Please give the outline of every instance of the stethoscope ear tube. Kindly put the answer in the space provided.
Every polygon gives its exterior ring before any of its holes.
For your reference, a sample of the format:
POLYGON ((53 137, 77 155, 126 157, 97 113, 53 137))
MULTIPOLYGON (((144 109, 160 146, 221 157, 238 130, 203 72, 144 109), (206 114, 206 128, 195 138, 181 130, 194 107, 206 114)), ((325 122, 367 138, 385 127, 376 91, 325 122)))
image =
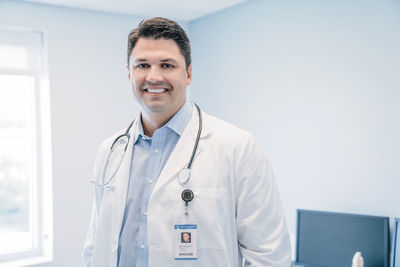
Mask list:
POLYGON ((196 108, 198 113, 199 123, 198 130, 195 142, 190 159, 187 167, 183 168, 178 174, 177 178, 178 182, 181 186, 185 185, 190 179, 191 175, 191 168, 197 149, 201 134, 203 121, 202 120, 202 114, 200 109, 197 104, 193 103, 196 108))
POLYGON ((129 132, 135 120, 133 120, 130 124, 126 130, 124 134, 119 135, 113 142, 110 147, 109 152, 108 154, 101 173, 102 180, 101 182, 97 181, 90 181, 93 183, 98 186, 104 187, 106 189, 112 189, 113 187, 109 185, 113 179, 115 175, 119 169, 122 163, 122 161, 124 157, 130 140, 130 136, 129 132), (109 165, 111 155, 113 151, 115 146, 118 142, 120 140, 125 137, 127 138, 124 149, 123 154, 119 163, 115 170, 107 181, 105 181, 106 173, 107 170, 109 165))
MULTIPOLYGON (((202 123, 203 125, 202 117, 202 113, 198 105, 194 103, 193 103, 196 108, 198 113, 199 121, 198 131, 195 143, 191 156, 187 169, 189 169, 190 172, 190 169, 197 149, 200 138, 202 130, 202 123)), ((189 179, 190 177, 190 173, 189 171, 189 179)))

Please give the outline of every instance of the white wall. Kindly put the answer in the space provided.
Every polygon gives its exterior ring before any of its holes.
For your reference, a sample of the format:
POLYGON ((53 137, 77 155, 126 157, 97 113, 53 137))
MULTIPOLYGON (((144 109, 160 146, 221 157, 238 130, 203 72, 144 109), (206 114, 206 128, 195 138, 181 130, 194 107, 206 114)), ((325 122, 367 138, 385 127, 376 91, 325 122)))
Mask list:
MULTIPOLYGON (((194 79, 191 88, 192 98, 205 110, 251 131, 270 157, 276 173, 291 233, 295 234, 295 209, 300 208, 339 211, 400 217, 400 197, 397 192, 400 187, 400 141, 400 100, 400 3, 393 1, 321 1, 307 0, 278 1, 254 0, 244 4, 192 22, 189 27, 193 53, 194 79)), ((140 22, 140 18, 0 0, 0 24, 47 30, 52 110, 53 166, 54 185, 55 261, 42 267, 61 267, 80 266, 80 253, 88 222, 93 188, 89 184, 97 145, 116 130, 126 126, 138 110, 127 82, 125 50, 127 33, 140 22)))
POLYGON ((126 127, 139 110, 128 85, 126 66, 126 41, 128 32, 136 26, 141 19, 133 17, 75 10, 9 1, 0 1, 0 24, 46 30, 47 34, 51 99, 52 134, 53 148, 54 210, 54 262, 39 266, 54 267, 82 266, 80 255, 87 229, 92 201, 92 185, 88 182, 92 175, 94 160, 97 148, 101 141, 121 128, 126 127))
POLYGON ((191 88, 192 99, 208 112, 251 131, 265 150, 274 166, 290 230, 294 241, 297 208, 400 217, 400 54, 400 2, 393 1, 330 0, 326 1, 304 0, 272 1, 254 0, 244 4, 192 22, 189 26, 193 55, 193 82, 191 88))

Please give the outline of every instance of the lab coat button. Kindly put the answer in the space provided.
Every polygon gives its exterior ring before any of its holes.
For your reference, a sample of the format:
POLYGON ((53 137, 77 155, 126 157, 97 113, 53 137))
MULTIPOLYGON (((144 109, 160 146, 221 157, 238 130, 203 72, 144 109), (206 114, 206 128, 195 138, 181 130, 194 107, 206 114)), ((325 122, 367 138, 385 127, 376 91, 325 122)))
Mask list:
POLYGON ((144 214, 146 217, 148 213, 147 212, 146 210, 144 213, 144 214))
POLYGON ((157 154, 159 151, 160 150, 156 149, 153 151, 157 154))
POLYGON ((143 243, 140 247, 141 247, 142 249, 146 247, 145 246, 143 243))
POLYGON ((116 245, 112 247, 112 251, 113 253, 117 252, 118 248, 118 246, 116 245))
POLYGON ((147 181, 151 184, 154 182, 152 181, 154 180, 150 179, 147 181))

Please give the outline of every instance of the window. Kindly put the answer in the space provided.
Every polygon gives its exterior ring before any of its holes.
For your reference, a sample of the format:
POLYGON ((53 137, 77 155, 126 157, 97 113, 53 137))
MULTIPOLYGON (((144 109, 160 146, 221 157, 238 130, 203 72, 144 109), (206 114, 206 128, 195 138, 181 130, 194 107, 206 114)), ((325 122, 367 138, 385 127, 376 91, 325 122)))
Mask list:
POLYGON ((52 202, 50 112, 49 94, 47 78, 44 36, 44 32, 27 30, 0 28, 0 265, 7 263, 13 266, 23 266, 52 260, 52 202))

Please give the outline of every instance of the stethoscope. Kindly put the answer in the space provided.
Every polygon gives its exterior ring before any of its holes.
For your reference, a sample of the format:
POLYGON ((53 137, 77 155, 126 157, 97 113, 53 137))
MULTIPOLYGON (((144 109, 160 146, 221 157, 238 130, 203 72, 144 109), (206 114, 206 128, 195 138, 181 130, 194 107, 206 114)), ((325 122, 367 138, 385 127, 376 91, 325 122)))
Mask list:
MULTIPOLYGON (((125 156, 130 139, 130 131, 135 120, 133 120, 128 127, 124 133, 115 138, 111 145, 101 174, 102 182, 91 180, 90 182, 96 185, 106 189, 112 189, 114 188, 111 184, 125 156), (117 148, 117 144, 124 145, 122 153, 120 160, 115 168, 115 170, 111 172, 110 178, 106 179, 106 174, 109 169, 110 159, 113 154, 117 148)), ((177 176, 177 180, 180 185, 183 186, 189 182, 191 175, 191 168, 194 158, 199 142, 202 130, 202 113, 200 109, 197 104, 193 103, 197 110, 199 119, 199 123, 198 130, 195 142, 190 159, 188 165, 181 170, 180 171, 177 176)), ((193 190, 188 189, 182 190, 181 197, 185 204, 186 210, 185 214, 187 215, 187 211, 188 203, 193 200, 194 196, 193 190)))

